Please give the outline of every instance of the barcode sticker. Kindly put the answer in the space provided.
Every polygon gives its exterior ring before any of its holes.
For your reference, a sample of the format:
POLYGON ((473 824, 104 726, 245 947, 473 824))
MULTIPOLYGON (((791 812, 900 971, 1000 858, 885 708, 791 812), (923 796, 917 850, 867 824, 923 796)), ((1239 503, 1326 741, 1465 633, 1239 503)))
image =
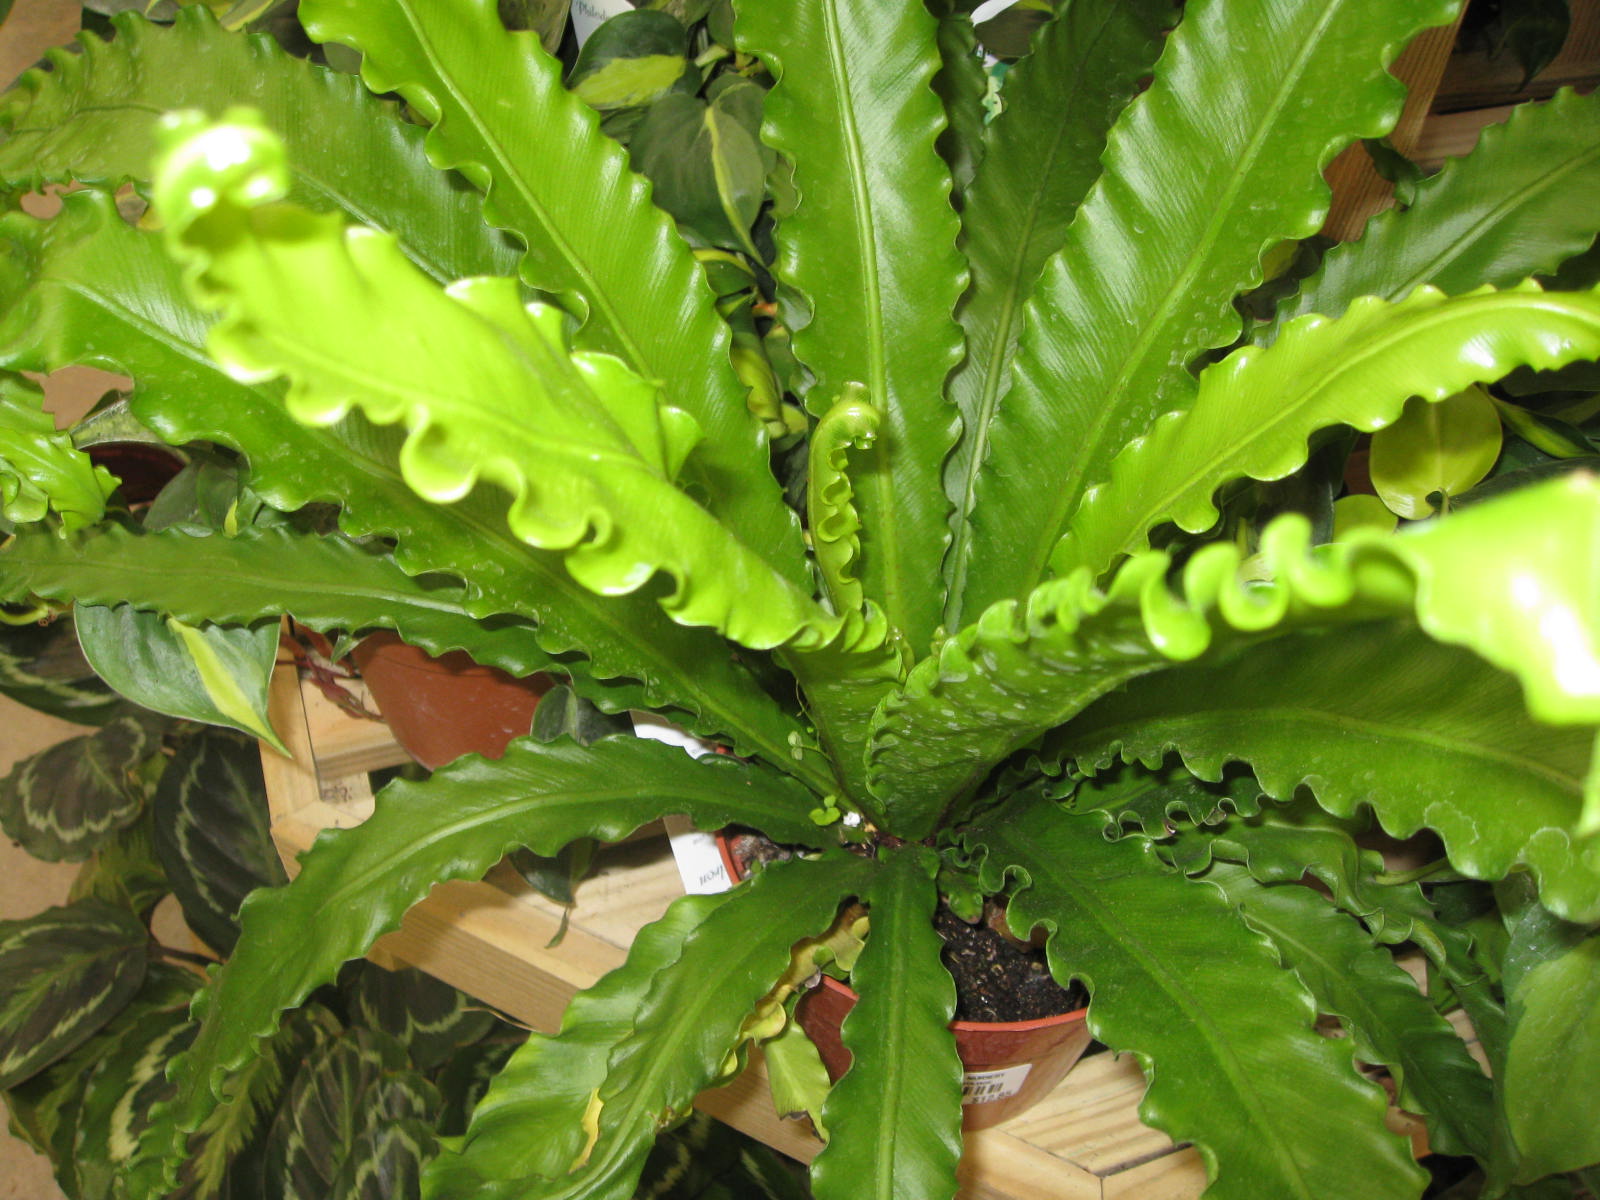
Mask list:
POLYGON ((1016 1066, 986 1071, 964 1073, 962 1104, 978 1104, 996 1101, 1015 1095, 1021 1088, 1031 1069, 1031 1064, 1021 1064, 1016 1066))
MULTIPOLYGON (((685 890, 689 894, 711 894, 731 889, 733 885, 713 835, 695 829, 685 816, 675 815, 664 818, 669 841, 685 890)), ((695 759, 716 751, 715 745, 652 713, 634 710, 631 715, 636 736, 678 746, 695 759)))

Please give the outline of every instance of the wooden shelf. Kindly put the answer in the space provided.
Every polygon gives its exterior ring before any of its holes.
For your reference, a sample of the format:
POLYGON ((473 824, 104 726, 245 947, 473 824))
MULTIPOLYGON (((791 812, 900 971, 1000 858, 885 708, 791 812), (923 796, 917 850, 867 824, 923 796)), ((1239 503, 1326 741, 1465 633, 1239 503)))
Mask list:
MULTIPOLYGON (((380 939, 369 956, 382 966, 416 966, 538 1029, 555 1030, 570 996, 622 962, 636 929, 660 916, 682 889, 664 837, 657 835, 607 847, 597 858, 598 871, 580 885, 566 936, 556 948, 548 945, 562 922, 562 909, 535 893, 504 863, 481 882, 446 882, 407 914, 401 929, 380 939)), ((1187 1200, 1203 1192, 1206 1174, 1198 1154, 1139 1122, 1137 1110, 1146 1082, 1133 1059, 1104 1053, 1085 1058, 1047 1100, 999 1127, 968 1135, 960 1171, 962 1200, 1187 1200)), ((292 665, 280 665, 272 683, 272 720, 293 758, 262 748, 275 839, 289 872, 322 829, 354 826, 371 813, 374 802, 367 772, 407 761, 383 724, 351 716, 299 679, 292 665)), ((809 1160, 820 1147, 806 1123, 781 1120, 773 1109, 759 1052, 746 1072, 730 1085, 703 1093, 696 1106, 796 1159, 809 1160)), ((1410 1135, 1419 1153, 1424 1149, 1420 1120, 1391 1109, 1391 1127, 1410 1135)))

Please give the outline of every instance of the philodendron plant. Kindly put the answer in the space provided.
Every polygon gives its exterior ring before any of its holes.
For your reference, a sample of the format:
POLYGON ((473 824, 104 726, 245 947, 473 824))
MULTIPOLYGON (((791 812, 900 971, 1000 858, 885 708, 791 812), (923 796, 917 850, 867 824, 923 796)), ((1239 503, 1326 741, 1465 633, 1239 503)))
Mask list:
MULTIPOLYGON (((941 894, 964 914, 997 897, 1019 936, 1042 930, 1052 973, 1087 987, 1094 1035, 1147 1067, 1144 1119, 1201 1150, 1217 1197, 1417 1196, 1425 1179, 1361 1063, 1383 1064, 1438 1150, 1478 1156, 1494 1192, 1600 1161, 1588 1098, 1599 1075, 1600 784, 1590 763, 1600 712, 1600 481, 1580 470, 1590 406, 1556 370, 1600 356, 1600 299, 1580 262, 1599 225, 1600 102, 1567 94, 1512 119, 1305 278, 1271 318, 1246 324, 1236 303, 1328 210, 1322 169, 1341 146, 1388 130, 1404 96, 1384 67, 1418 31, 1453 19, 1451 0, 1190 0, 1065 0, 997 87, 961 3, 819 0, 673 4, 630 15, 565 68, 532 33, 507 32, 492 0, 300 0, 310 39, 360 52, 361 84, 186 13, 171 30, 119 16, 114 41, 56 57, 6 101, 0 169, 13 189, 76 180, 56 217, 6 216, 0 363, 38 371, 84 361, 132 376, 131 414, 158 437, 244 471, 238 496, 206 522, 104 516, 109 486, 9 388, 3 596, 41 611, 75 600, 91 653, 130 691, 181 690, 151 664, 181 662, 220 719, 256 727, 246 642, 286 613, 319 630, 388 629, 516 671, 552 669, 605 712, 650 708, 731 750, 703 761, 634 737, 534 742, 389 786, 366 824, 320 838, 294 882, 247 900, 237 950, 196 999, 200 1028, 157 1115, 172 1179, 188 1133, 242 1089, 279 1020, 444 879, 479 875, 509 850, 619 837, 664 813, 752 827, 804 851, 721 895, 685 897, 639 934, 625 965, 573 1000, 560 1032, 529 1039, 422 1181, 431 1197, 629 1197, 653 1138, 774 1033, 835 924, 869 910, 844 1039, 855 1060, 820 1108, 830 1138, 811 1169, 818 1196, 945 1197, 956 1191, 962 1072, 946 1028, 955 1001, 931 919, 941 894), (1414 523, 1397 533, 1333 498, 1355 435, 1511 376, 1520 390, 1481 394, 1540 449, 1489 457, 1494 479, 1422 486, 1414 523), (1434 835, 1439 858, 1414 874, 1388 870, 1357 834, 1434 835), (1491 1083, 1435 1007, 1461 1003, 1496 1071, 1491 1083), (1383 945, 1414 944, 1432 963, 1426 997, 1383 945)), ((1460 440, 1447 405, 1410 437, 1449 460, 1460 440)), ((162 1193, 155 1168, 128 1175, 130 1196, 162 1193)))

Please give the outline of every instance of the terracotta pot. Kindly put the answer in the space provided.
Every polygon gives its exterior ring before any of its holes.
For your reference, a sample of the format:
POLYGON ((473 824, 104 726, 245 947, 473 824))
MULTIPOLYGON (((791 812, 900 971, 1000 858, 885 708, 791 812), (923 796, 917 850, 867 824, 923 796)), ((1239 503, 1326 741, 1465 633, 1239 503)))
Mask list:
MULTIPOLYGON (((1001 1022, 951 1021, 957 1052, 965 1072, 963 1123, 964 1130, 984 1129, 1016 1116, 1045 1097, 1077 1063, 1092 1040, 1086 1021, 1086 1007, 1071 1012, 1029 1021, 1001 1022)), ((840 1026, 859 996, 846 985, 825 975, 820 986, 803 996, 797 1008, 797 1019, 817 1047, 832 1080, 837 1081, 849 1067, 851 1055, 842 1042, 840 1026)), ((739 880, 743 873, 732 857, 727 841, 719 835, 718 844, 731 877, 739 880)))
POLYGON ((352 654, 376 704, 402 747, 426 768, 437 768, 468 752, 498 759, 512 739, 528 734, 539 699, 552 684, 548 676, 537 674, 519 679, 497 669, 476 664, 465 652, 457 651, 435 658, 386 632, 367 637, 352 654))

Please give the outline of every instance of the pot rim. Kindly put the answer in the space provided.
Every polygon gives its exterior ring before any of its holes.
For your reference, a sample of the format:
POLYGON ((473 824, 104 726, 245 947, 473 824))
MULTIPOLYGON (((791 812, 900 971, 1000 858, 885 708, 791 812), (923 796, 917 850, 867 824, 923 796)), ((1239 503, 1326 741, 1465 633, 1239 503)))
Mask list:
MULTIPOLYGON (((1083 1020, 1087 1017, 1088 1005, 1067 1012, 1020 1021, 992 1022, 965 1020, 952 1020, 948 1027, 954 1032, 1027 1032, 1083 1020)), ((718 848, 730 878, 737 884, 744 880, 731 854, 728 840, 720 830, 715 835, 718 848)), ((843 982, 823 973, 820 986, 842 994, 853 1003, 859 999, 859 994, 843 982)))

